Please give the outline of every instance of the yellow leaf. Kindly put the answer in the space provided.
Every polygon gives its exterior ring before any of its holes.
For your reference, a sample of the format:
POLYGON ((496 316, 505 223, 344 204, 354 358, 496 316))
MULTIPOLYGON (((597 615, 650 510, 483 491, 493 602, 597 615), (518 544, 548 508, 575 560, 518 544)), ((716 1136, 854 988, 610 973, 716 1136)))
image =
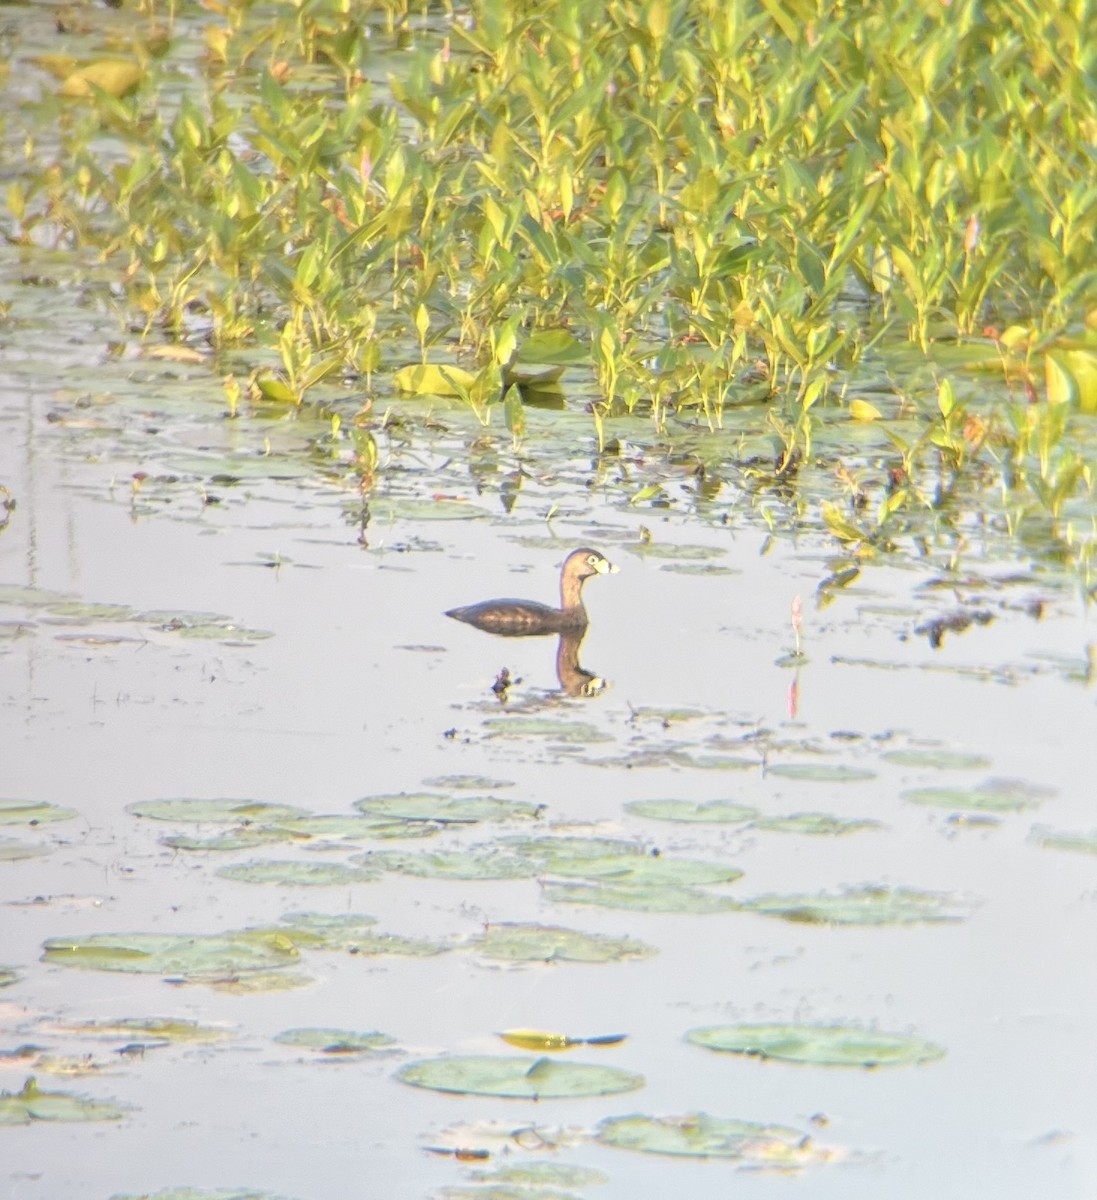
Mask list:
POLYGON ((450 396, 461 397, 474 384, 476 377, 468 371, 456 366, 442 366, 431 364, 417 364, 402 368, 394 373, 393 382, 399 390, 417 395, 428 394, 438 396, 450 396))
POLYGON ((1069 372, 1049 353, 1045 358, 1045 380, 1047 400, 1052 404, 1066 403, 1075 398, 1077 391, 1076 385, 1069 372))
POLYGON ((143 347, 141 353, 143 357, 183 363, 202 364, 207 361, 207 356, 188 346, 177 344, 160 344, 143 347))
POLYGON ((860 422, 870 422, 882 418, 882 413, 872 403, 859 399, 853 399, 848 406, 850 415, 853 420, 860 422))
POLYGON ((123 60, 101 60, 76 70, 66 78, 59 91, 60 95, 71 97, 91 97, 96 87, 114 98, 122 97, 135 91, 144 76, 144 71, 137 63, 123 60))
POLYGON ((572 1039, 566 1035, 527 1029, 515 1029, 501 1032, 498 1036, 509 1044, 522 1049, 544 1051, 561 1051, 579 1043, 582 1039, 572 1039))

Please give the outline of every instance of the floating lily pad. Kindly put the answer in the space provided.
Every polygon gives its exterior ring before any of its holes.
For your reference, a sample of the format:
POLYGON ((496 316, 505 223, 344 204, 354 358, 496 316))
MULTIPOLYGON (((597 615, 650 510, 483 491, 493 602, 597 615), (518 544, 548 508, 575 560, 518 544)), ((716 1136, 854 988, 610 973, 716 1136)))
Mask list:
POLYGON ((627 958, 650 957, 657 953, 655 948, 631 938, 586 933, 562 927, 531 924, 499 923, 490 926, 470 944, 487 958, 506 961, 547 962, 552 961, 599 962, 620 961, 627 958))
POLYGON ((614 855, 599 858, 587 857, 573 858, 553 857, 550 868, 551 874, 573 878, 580 878, 617 885, 662 887, 666 886, 687 887, 735 881, 743 875, 742 871, 730 865, 699 860, 661 856, 614 855))
POLYGON ((411 1085, 449 1093, 513 1098, 540 1099, 576 1098, 616 1094, 637 1089, 644 1085, 644 1077, 614 1067, 570 1062, 545 1057, 453 1056, 410 1063, 397 1072, 397 1078, 411 1085))
POLYGON ((122 1018, 115 1020, 98 1020, 78 1022, 67 1022, 56 1027, 63 1032, 86 1037, 98 1037, 116 1039, 152 1038, 160 1041, 184 1044, 203 1044, 229 1040, 236 1035, 231 1029, 179 1018, 122 1018))
POLYGON ((762 896, 741 903, 741 909, 800 923, 850 925, 896 925, 925 922, 931 923, 963 920, 969 907, 948 894, 901 888, 863 886, 832 894, 775 896, 762 896))
POLYGON ((938 748, 926 748, 889 751, 880 756, 883 761, 899 766, 945 770, 964 770, 985 769, 990 766, 990 760, 979 754, 961 752, 938 748))
POLYGON ((285 967, 298 961, 298 950, 288 939, 251 937, 244 933, 225 935, 168 935, 139 934, 97 934, 74 938, 52 938, 45 941, 42 961, 75 968, 160 975, 188 979, 242 974, 285 967))
POLYGON ((252 800, 230 799, 164 799, 139 802, 126 806, 126 811, 137 816, 158 820, 179 822, 241 824, 270 822, 309 815, 303 810, 293 806, 252 800))
POLYGON ((274 636, 273 631, 244 627, 229 623, 211 623, 205 624, 196 623, 173 626, 170 631, 183 638, 199 640, 213 640, 237 642, 251 642, 268 639, 274 636))
POLYGON ((0 965, 0 988, 11 986, 17 982, 19 977, 17 968, 0 965))
POLYGON ((879 830, 887 827, 882 823, 871 819, 845 819, 822 813, 798 813, 782 817, 759 818, 751 823, 752 828, 768 831, 803 834, 817 836, 838 836, 866 830, 879 830))
POLYGON ((423 821, 436 821, 446 823, 472 823, 481 821, 536 817, 540 808, 533 803, 478 796, 454 796, 410 793, 397 795, 366 797, 355 802, 354 807, 369 815, 423 821))
POLYGON ((766 773, 770 775, 798 780, 833 783, 842 783, 868 780, 876 777, 875 772, 866 768, 859 768, 840 764, 818 763, 777 763, 767 766, 766 773))
POLYGON ((330 1028, 294 1028, 277 1035, 273 1040, 279 1044, 317 1050, 330 1055, 345 1055, 366 1053, 395 1045, 395 1039, 388 1035, 376 1031, 364 1033, 330 1028))
POLYGON ((0 862, 8 861, 9 862, 44 856, 51 852, 51 847, 38 844, 22 842, 14 839, 0 838, 0 862))
POLYGON ((71 594, 63 593, 27 586, 5 584, 0 586, 0 605, 8 605, 31 609, 48 607, 75 599, 71 594))
POLYGON ((379 877, 380 872, 339 863, 252 859, 247 862, 219 868, 216 873, 220 877, 241 882, 287 886, 344 886, 372 882, 379 877))
POLYGON ((416 957, 432 956, 450 949, 445 943, 381 933, 373 929, 375 918, 362 914, 346 914, 334 915, 314 913, 295 912, 283 915, 281 924, 264 930, 265 934, 285 940, 301 949, 348 952, 356 955, 375 956, 388 954, 416 957))
POLYGON ((635 815, 658 820, 691 823, 742 823, 750 820, 758 815, 758 810, 749 806, 726 800, 717 800, 705 802, 694 802, 682 800, 667 799, 633 801, 626 804, 625 810, 635 815))
POLYGON ((49 605, 47 610, 51 618, 68 622, 113 621, 129 621, 137 615, 128 605, 100 604, 75 600, 67 600, 49 605))
POLYGON ((598 1126, 596 1137, 603 1144, 622 1149, 686 1157, 713 1157, 737 1160, 756 1165, 775 1166, 799 1166, 821 1158, 803 1132, 791 1128, 699 1114, 660 1118, 638 1114, 607 1119, 598 1126))
POLYGON ((926 788, 909 790, 902 793, 902 797, 910 802, 922 805, 945 808, 1000 813, 1021 811, 1035 806, 1054 794, 1054 790, 1039 787, 1017 780, 990 780, 972 788, 926 788))
POLYGON ((515 835, 500 839, 498 843, 514 853, 538 862, 546 872, 550 872, 555 862, 582 859, 628 858, 646 856, 649 852, 644 843, 622 839, 599 837, 586 837, 571 835, 558 836, 546 835, 528 837, 515 835))
POLYGON ((575 721, 564 721, 546 717, 511 716, 492 718, 484 721, 483 728, 490 737, 539 737, 565 744, 592 744, 611 740, 609 736, 590 723, 575 721))
POLYGON ((483 792, 490 792, 514 786, 514 781, 471 774, 456 774, 432 777, 423 781, 427 786, 435 788, 465 790, 483 792))
POLYGON ((1097 830, 1081 833, 1058 832, 1043 828, 1033 829, 1033 839, 1040 845, 1046 848, 1091 854, 1097 854, 1097 830))
POLYGON ((45 802, 26 801, 15 799, 0 799, 0 825, 9 825, 24 824, 33 825, 71 820, 81 815, 75 810, 45 802))
POLYGON ((30 1124, 35 1121, 69 1122, 117 1121, 126 1116, 131 1109, 113 1102, 96 1100, 68 1092, 45 1091, 39 1088, 35 1079, 31 1076, 20 1093, 0 1092, 0 1125, 30 1124))
POLYGON ((653 956, 657 953, 655 948, 632 938, 586 933, 557 926, 502 923, 490 926, 470 944, 487 958, 508 961, 547 962, 551 961, 606 962, 653 956))
POLYGON ((376 815, 358 815, 323 814, 277 821, 272 828, 295 839, 316 839, 356 841, 410 839, 436 836, 438 829, 422 820, 393 818, 376 815))
POLYGON ((730 897, 704 892, 693 888, 654 884, 580 883, 548 882, 543 889, 543 896, 552 902, 580 904, 642 912, 704 914, 733 911, 740 905, 730 897))
POLYGON ((846 1027, 814 1025, 728 1025, 694 1029, 687 1032, 686 1039, 694 1044, 718 1051, 794 1062, 833 1066, 854 1066, 867 1068, 896 1065, 909 1065, 934 1061, 944 1056, 945 1050, 935 1044, 904 1035, 846 1027))
MULTIPOLYGON (((583 1188, 609 1183, 609 1178, 601 1171, 569 1164, 540 1161, 506 1164, 489 1171, 474 1171, 471 1177, 479 1182, 504 1183, 518 1185, 524 1189, 547 1186, 573 1188, 583 1188)), ((529 1200, 540 1200, 539 1193, 524 1190, 518 1195, 529 1200)), ((475 1195, 484 1197, 484 1191, 477 1191, 475 1195)))
POLYGON ((513 880, 533 877, 540 871, 539 865, 532 861, 489 846, 481 846, 460 850, 425 853, 371 852, 353 857, 351 861, 390 872, 425 878, 464 880, 513 880))
POLYGON ((205 837, 182 834, 170 835, 159 839, 160 844, 179 850, 199 852, 223 852, 252 849, 262 846, 289 841, 292 835, 286 830, 271 826, 247 826, 232 831, 205 837))

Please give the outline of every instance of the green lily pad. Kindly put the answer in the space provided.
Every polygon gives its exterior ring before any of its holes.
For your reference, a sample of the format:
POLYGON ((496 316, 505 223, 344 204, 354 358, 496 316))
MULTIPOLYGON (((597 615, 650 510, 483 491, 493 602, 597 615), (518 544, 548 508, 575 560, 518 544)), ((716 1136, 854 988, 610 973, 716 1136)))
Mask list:
POLYGON ((322 814, 277 821, 273 829, 286 834, 295 839, 314 839, 356 841, 410 839, 436 836, 438 828, 418 819, 389 818, 377 815, 357 815, 322 814))
POLYGON ((45 856, 51 852, 52 847, 31 843, 22 842, 15 839, 0 838, 0 862, 6 861, 11 862, 26 859, 45 856))
POLYGON ((501 923, 490 926, 470 944, 483 956, 494 960, 539 962, 560 961, 589 962, 609 962, 632 958, 650 957, 658 953, 655 948, 631 938, 586 933, 557 926, 501 923))
POLYGON ((352 857, 351 861, 390 872, 424 878, 463 880, 508 880, 532 878, 540 869, 537 863, 490 846, 482 846, 465 849, 430 853, 370 852, 352 857))
POLYGON ((1036 806, 1045 799, 1055 794, 1053 789, 1042 788, 1017 780, 990 780, 972 788, 926 788, 909 790, 902 793, 903 798, 913 803, 935 807, 997 813, 1016 812, 1036 806))
POLYGON ((381 933, 374 930, 375 918, 362 914, 329 914, 294 912, 283 915, 282 923, 261 932, 285 941, 301 949, 345 952, 363 956, 397 955, 411 957, 427 957, 445 952, 450 948, 445 943, 381 933))
POLYGON ((948 894, 901 888, 864 886, 830 894, 777 896, 765 895, 741 903, 741 909, 800 923, 848 925, 898 925, 923 922, 932 923, 962 920, 967 914, 967 907, 948 894))
POLYGON ((173 822, 243 824, 270 822, 309 815, 303 810, 293 806, 253 800, 229 799, 165 799, 133 803, 126 806, 126 811, 140 817, 173 822))
POLYGON ((455 774, 433 777, 423 781, 427 786, 435 788, 485 792, 490 792, 514 786, 514 781, 472 774, 455 774))
POLYGON ((219 868, 216 873, 220 877, 240 882, 286 886, 343 886, 372 882, 379 878, 379 872, 339 863, 253 859, 246 862, 219 868))
POLYGON ((25 801, 16 799, 0 799, 0 825, 28 824, 33 825, 71 820, 81 815, 75 810, 44 802, 25 801))
POLYGON ((609 736, 590 723, 575 721, 566 721, 545 717, 508 716, 487 719, 482 724, 489 737, 534 737, 545 738, 561 744, 593 744, 611 740, 609 736))
POLYGON ((0 586, 0 605, 8 605, 31 609, 48 607, 75 599, 73 595, 28 586, 4 584, 0 586))
POLYGON ((589 362, 591 358, 590 347, 578 341, 570 331, 563 329, 546 329, 532 332, 518 347, 516 360, 523 363, 570 364, 589 362))
POLYGON ((0 965, 0 988, 11 986, 17 982, 19 978, 17 968, 0 965))
POLYGON ((291 833, 278 827, 257 825, 241 827, 232 831, 205 837, 183 834, 168 835, 159 839, 160 844, 178 850, 198 852, 223 852, 252 849, 291 840, 291 833))
POLYGON ((136 617, 136 613, 129 606, 113 604, 100 604, 75 600, 66 600, 49 605, 47 610, 51 616, 68 622, 113 621, 128 621, 136 617))
POLYGON ((741 823, 751 820, 758 815, 758 810, 749 806, 726 800, 719 800, 704 802, 667 799, 631 801, 625 805, 626 811, 638 816, 659 820, 688 823, 741 823))
POLYGON ((64 1032, 81 1036, 131 1040, 135 1038, 147 1038, 180 1044, 208 1044, 232 1039, 235 1035, 231 1029, 179 1018, 123 1018, 115 1020, 96 1020, 77 1022, 67 1022, 57 1027, 64 1032))
POLYGON ((643 843, 621 839, 601 837, 585 837, 573 835, 555 836, 551 835, 529 836, 514 835, 499 839, 499 844, 516 854, 537 861, 546 873, 550 873, 555 862, 582 859, 630 858, 646 856, 649 850, 643 843))
POLYGON ((791 1128, 699 1114, 660 1118, 637 1114, 604 1120, 597 1128, 596 1140, 602 1144, 622 1149, 686 1157, 732 1159, 759 1166, 804 1166, 820 1157, 802 1132, 791 1128))
POLYGON ((168 935, 139 934, 97 934, 74 938, 52 938, 45 941, 42 961, 75 968, 147 974, 194 979, 236 975, 286 967, 298 961, 298 951, 288 939, 249 937, 244 933, 224 935, 168 935))
POLYGON ((69 1122, 117 1121, 124 1118, 131 1109, 113 1102, 99 1101, 72 1093, 45 1091, 39 1088, 35 1078, 28 1078, 20 1093, 0 1092, 0 1125, 30 1124, 35 1121, 69 1122))
POLYGON ((388 1035, 376 1031, 364 1033, 332 1028, 294 1028, 277 1035, 273 1040, 279 1044, 317 1050, 330 1055, 343 1055, 367 1053, 395 1045, 395 1039, 388 1035))
POLYGON ((716 1051, 818 1065, 872 1067, 916 1064, 934 1061, 944 1056, 945 1050, 935 1044, 904 1035, 846 1027, 814 1025, 748 1025, 744 1024, 698 1028, 687 1032, 686 1041, 716 1051))
POLYGON ((533 803, 478 796, 450 796, 435 794, 407 794, 367 797, 354 802, 354 807, 366 814, 411 820, 451 823, 473 823, 481 821, 537 817, 540 808, 533 803))
POLYGON ((741 905, 731 898, 701 891, 693 888, 654 884, 580 883, 548 882, 543 889, 542 895, 551 902, 589 905, 640 912, 706 914, 733 911, 741 905))
POLYGON ((396 1078, 410 1085, 448 1093, 540 1100, 610 1095, 638 1089, 644 1085, 644 1077, 614 1067, 563 1061, 547 1057, 453 1056, 409 1063, 397 1072, 396 1078))
POLYGON ((879 830, 887 827, 882 823, 871 819, 845 819, 822 813, 798 813, 783 817, 759 818, 751 823, 751 828, 774 832, 794 833, 818 836, 838 836, 866 830, 879 830))
MULTIPOLYGON (((471 1176, 475 1181, 518 1185, 523 1189, 547 1186, 573 1188, 583 1188, 609 1183, 609 1178, 603 1172, 589 1168, 568 1164, 542 1161, 506 1164, 489 1171, 474 1171, 471 1176)), ((541 1200, 540 1192, 524 1190, 516 1193, 520 1200, 524 1197, 528 1200, 541 1200)), ((482 1190, 474 1193, 485 1200, 486 1194, 482 1190)))
POLYGON ((230 623, 193 623, 174 627, 170 630, 183 638, 199 640, 210 640, 227 641, 235 643, 250 642, 269 639, 274 636, 273 631, 243 627, 230 623))
POLYGON ((945 770, 966 770, 985 769, 990 766, 990 760, 979 754, 960 752, 937 748, 891 750, 881 756, 883 761, 899 766, 945 770))
POLYGON ((1097 830, 1081 833, 1058 832, 1041 827, 1033 830, 1033 839, 1041 846, 1046 848, 1091 854, 1097 854, 1097 830))
POLYGON ((842 783, 868 780, 876 777, 875 772, 866 768, 859 768, 841 764, 815 763, 778 763, 767 766, 765 774, 791 779, 817 782, 842 783))
POLYGON ((613 885, 687 887, 735 881, 743 875, 742 871, 729 865, 691 859, 677 859, 666 856, 613 855, 599 858, 585 857, 574 858, 554 857, 549 871, 554 875, 609 883, 613 885))

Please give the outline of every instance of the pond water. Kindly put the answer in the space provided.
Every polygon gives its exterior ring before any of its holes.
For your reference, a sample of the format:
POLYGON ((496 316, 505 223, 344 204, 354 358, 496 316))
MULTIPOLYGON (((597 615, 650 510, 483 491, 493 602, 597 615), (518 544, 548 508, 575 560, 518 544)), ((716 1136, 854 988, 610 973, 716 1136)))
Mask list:
MULTIPOLYGON (((17 1093, 31 1074, 41 1089, 131 1106, 115 1121, 19 1125, 4 1131, 3 1177, 10 1197, 139 1195, 174 1186, 258 1189, 293 1197, 492 1195, 475 1177, 547 1162, 576 1195, 764 1196, 793 1185, 814 1197, 960 1195, 1089 1197, 1097 1186, 1097 1100, 1084 1065, 1093 1055, 1095 879, 1092 843, 1049 842, 1048 833, 1090 834, 1095 751, 1091 619, 1079 600, 988 542, 949 573, 928 558, 869 561, 849 586, 816 593, 836 567, 833 538, 770 536, 759 506, 732 489, 708 504, 629 505, 584 425, 548 468, 454 410, 405 407, 388 432, 386 481, 364 500, 305 449, 327 426, 320 420, 226 421, 200 368, 109 360, 89 379, 83 343, 8 352, 0 397, 0 475, 16 503, 0 536, 3 795, 75 812, 9 808, 2 873, 4 1091, 17 1093), (543 835, 626 839, 657 864, 696 858, 744 872, 732 883, 593 894, 570 859, 505 881, 434 878, 391 872, 309 886, 224 877, 223 868, 256 860, 349 866, 362 852, 420 855, 543 835), (514 1028, 626 1040, 553 1055, 643 1075, 641 1091, 536 1102, 408 1087, 399 1070, 441 1056, 527 1056, 496 1036, 514 1028), (162 799, 253 801, 351 817, 360 798, 417 793, 526 802, 510 819, 436 819, 391 839, 320 827, 234 849, 188 850, 180 840, 249 830, 264 820, 156 821, 140 807, 162 799), (578 659, 607 685, 578 697, 558 690, 555 639, 498 639, 445 618, 445 608, 498 594, 552 600, 565 552, 590 543, 622 567, 586 587, 591 624, 578 659), (238 962, 190 974, 182 958, 134 974, 135 935, 209 935, 276 926, 290 913, 368 914, 403 953, 303 948, 286 969, 263 975, 238 962), (919 1065, 839 1066, 712 1051, 684 1040, 689 1030, 734 1025, 850 1026, 911 1037, 939 1049, 919 1065), (809 1140, 778 1151, 762 1139, 738 1161, 644 1154, 593 1141, 599 1122, 632 1114, 674 1119, 700 1113, 782 1126, 809 1140), (492 960, 476 939, 515 921, 643 942, 648 955, 600 962, 492 960), (298 1028, 384 1033, 392 1043, 361 1053, 327 1053, 273 1040, 298 1028), (737 820, 664 820, 627 806, 650 800, 744 805, 737 820), (112 970, 74 969, 76 940, 98 933, 133 943, 112 970), (206 1041, 89 1023, 153 1018, 209 1025, 206 1041), (934 646, 927 624, 957 611, 986 614, 934 646), (811 904, 867 885, 838 916, 812 921, 811 904), (765 821, 806 812, 869 825, 790 827, 765 821), (503 667, 514 680, 504 699, 491 689, 503 667), (800 597, 802 654, 791 621, 800 597), (491 1153, 467 1162, 441 1150, 491 1153)), ((16 315, 40 301, 24 287, 16 315)))

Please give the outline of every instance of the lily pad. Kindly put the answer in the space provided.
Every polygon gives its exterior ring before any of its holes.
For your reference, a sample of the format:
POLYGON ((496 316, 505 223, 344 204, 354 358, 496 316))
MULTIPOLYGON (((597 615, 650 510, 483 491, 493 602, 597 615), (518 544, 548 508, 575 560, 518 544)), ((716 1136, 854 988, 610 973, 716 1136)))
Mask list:
POLYGON ((378 815, 358 815, 322 814, 277 821, 272 829, 295 839, 314 839, 356 841, 409 839, 435 836, 438 832, 438 828, 418 819, 389 818, 378 815))
POLYGON ((767 766, 765 774, 791 779, 817 782, 842 783, 869 780, 876 777, 875 772, 866 768, 859 768, 841 764, 817 763, 778 763, 767 766))
POLYGON ((231 1029, 179 1018, 122 1018, 115 1020, 100 1020, 66 1023, 55 1027, 64 1032, 81 1036, 131 1040, 135 1038, 147 1038, 180 1044, 208 1044, 232 1039, 235 1035, 231 1029))
POLYGON ((996 780, 987 781, 973 788, 928 788, 908 790, 902 793, 903 798, 913 803, 935 807, 994 813, 1016 812, 1036 806, 1045 799, 1055 794, 1053 789, 1042 788, 1017 780, 996 780))
POLYGON ((510 880, 532 878, 541 870, 537 863, 490 846, 480 846, 467 849, 429 853, 371 852, 353 857, 350 861, 389 872, 424 878, 463 880, 510 880))
POLYGON ((365 956, 395 955, 415 957, 433 956, 450 949, 445 943, 404 937, 378 932, 374 929, 375 918, 362 914, 345 914, 335 915, 315 913, 294 912, 283 915, 281 924, 261 931, 267 935, 287 941, 298 948, 345 952, 365 956))
POLYGON ((453 796, 411 793, 396 795, 366 797, 355 802, 354 807, 369 815, 420 821, 435 821, 445 823, 473 823, 487 820, 528 819, 538 816, 539 807, 533 803, 480 796, 453 796))
POLYGON ((853 1066, 866 1068, 924 1063, 939 1060, 946 1052, 941 1046, 912 1037, 849 1027, 814 1025, 727 1025, 694 1029, 687 1032, 687 1041, 711 1050, 793 1062, 832 1066, 853 1066))
POLYGON ((498 843, 514 853, 538 862, 546 873, 551 873, 553 864, 581 859, 595 860, 612 858, 623 859, 646 856, 649 852, 647 847, 641 842, 612 838, 569 835, 558 836, 546 835, 529 837, 515 835, 500 839, 498 843))
POLYGON ((599 858, 585 857, 574 858, 554 857, 549 868, 553 875, 631 886, 684 887, 730 882, 741 877, 744 872, 730 865, 691 859, 677 859, 666 856, 613 855, 599 858))
POLYGON ((990 760, 981 755, 938 748, 912 749, 890 751, 881 755, 882 760, 894 765, 916 768, 923 768, 943 770, 966 770, 985 769, 990 766, 990 760))
POLYGON ((1046 848, 1070 851, 1097 855, 1097 830, 1081 833, 1059 832, 1044 828, 1033 829, 1033 839, 1040 845, 1046 848))
POLYGON ((800 923, 847 925, 893 925, 948 922, 962 920, 967 914, 968 906, 948 894, 901 888, 864 886, 830 894, 804 895, 765 895, 741 903, 741 909, 800 923))
POLYGON ((251 937, 243 933, 224 935, 169 935, 137 934, 97 934, 74 938, 50 938, 44 944, 43 961, 75 968, 147 974, 193 979, 242 974, 286 967, 298 961, 298 950, 288 939, 251 937))
POLYGON ((52 847, 39 844, 29 843, 7 838, 0 838, 0 862, 6 861, 11 862, 26 859, 45 856, 51 852, 52 847))
MULTIPOLYGON (((542 1161, 506 1164, 489 1171, 474 1171, 471 1177, 479 1182, 505 1183, 518 1185, 523 1188, 550 1186, 556 1187, 583 1188, 609 1183, 609 1178, 601 1171, 570 1164, 542 1161)), ((540 1200, 536 1192, 523 1191, 519 1195, 532 1200, 540 1200)), ((483 1191, 475 1193, 483 1198, 483 1191)))
POLYGON ((184 834, 169 835, 159 839, 160 844, 178 850, 200 852, 223 852, 253 849, 263 846, 289 841, 292 835, 286 830, 271 826, 246 826, 235 830, 206 837, 184 834))
POLYGON ((270 822, 309 815, 303 810, 293 806, 253 800, 229 799, 165 799, 133 803, 126 806, 126 811, 134 815, 157 820, 192 823, 210 823, 243 824, 270 822))
POLYGON ((32 1123, 36 1121, 68 1122, 117 1121, 126 1116, 131 1109, 113 1102, 96 1100, 68 1092, 45 1091, 39 1088, 35 1078, 28 1078, 20 1093, 0 1092, 0 1126, 32 1123))
POLYGON ((586 722, 566 721, 545 717, 508 716, 487 719, 482 724, 489 737, 534 737, 545 738, 563 744, 593 744, 610 740, 609 735, 603 733, 595 726, 586 722))
POLYGON ((374 1031, 365 1033, 331 1028, 294 1028, 277 1035, 273 1040, 279 1044, 316 1050, 329 1055, 346 1055, 367 1053, 395 1045, 395 1039, 386 1034, 374 1031))
POLYGON ((514 781, 472 774, 456 774, 432 777, 423 781, 428 787, 483 792, 489 792, 514 786, 514 781))
POLYGON ((882 823, 871 819, 845 819, 822 813, 798 813, 782 817, 759 818, 751 823, 751 828, 774 832, 794 833, 818 836, 838 836, 866 830, 880 830, 887 827, 882 823))
POLYGON ((726 548, 714 546, 660 543, 651 542, 626 545, 624 548, 629 552, 643 558, 653 558, 675 562, 705 562, 723 557, 727 554, 726 548))
POLYGON ((626 811, 638 816, 659 820, 688 823, 741 823, 751 820, 758 815, 758 810, 750 806, 726 800, 717 800, 705 802, 666 799, 662 800, 642 800, 629 802, 625 806, 626 811))
POLYGON ((736 1119, 718 1118, 701 1113, 661 1118, 638 1114, 604 1120, 597 1128, 596 1140, 603 1144, 623 1149, 685 1157, 733 1159, 760 1166, 799 1166, 821 1158, 803 1132, 791 1128, 736 1119))
POLYGON ((11 986, 17 982, 19 978, 17 968, 0 965, 0 988, 11 986))
POLYGON ((454 1056, 410 1063, 397 1072, 397 1078, 410 1085, 448 1093, 541 1100, 611 1095, 638 1089, 644 1085, 644 1077, 615 1067, 563 1061, 546 1057, 454 1056))
POLYGON ((109 1200, 289 1200, 289 1198, 262 1190, 247 1188, 213 1189, 213 1190, 184 1187, 176 1188, 172 1187, 154 1192, 144 1192, 139 1195, 131 1194, 115 1194, 109 1200))
POLYGON ((346 886, 376 881, 380 872, 340 863, 253 859, 243 863, 220 867, 216 873, 220 877, 240 882, 286 886, 346 886))
POLYGON ((26 801, 17 799, 0 799, 0 825, 9 825, 24 824, 33 825, 72 820, 80 815, 76 810, 45 802, 26 801))
POLYGON ((687 887, 654 884, 580 883, 566 883, 548 882, 543 889, 543 895, 551 902, 589 905, 640 912, 705 914, 733 911, 741 905, 730 897, 713 894, 687 887))
POLYGON ((494 960, 537 962, 565 961, 580 962, 608 962, 634 958, 650 957, 658 953, 655 948, 632 938, 586 933, 562 927, 531 924, 500 923, 489 926, 470 944, 484 956, 494 960))

